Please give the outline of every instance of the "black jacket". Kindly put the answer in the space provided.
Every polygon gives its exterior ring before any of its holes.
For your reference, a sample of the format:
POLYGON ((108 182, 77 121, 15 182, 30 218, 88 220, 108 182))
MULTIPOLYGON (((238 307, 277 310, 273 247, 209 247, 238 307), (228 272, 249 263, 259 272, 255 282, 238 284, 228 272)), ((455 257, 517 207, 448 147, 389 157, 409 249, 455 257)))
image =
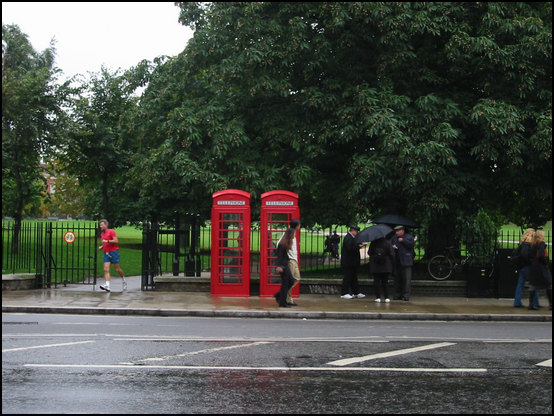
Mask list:
POLYGON ((393 246, 397 245, 396 256, 396 260, 398 260, 401 266, 405 267, 409 267, 413 266, 414 252, 415 241, 413 237, 409 233, 405 233, 400 237, 394 235, 392 238, 391 243, 393 246), (402 243, 397 240, 400 238, 402 238, 402 243))
POLYGON ((551 287, 552 283, 552 277, 548 262, 548 254, 545 243, 541 242, 538 246, 533 246, 532 251, 536 256, 532 259, 531 267, 530 282, 532 286, 536 289, 547 288, 551 287))
POLYGON ((275 263, 275 267, 281 267, 284 269, 288 269, 288 263, 289 259, 287 250, 285 249, 283 245, 279 244, 278 245, 276 251, 277 259, 276 257, 275 263))
POLYGON ((342 247, 341 258, 341 265, 344 267, 350 267, 352 268, 360 266, 360 250, 359 245, 355 241, 355 239, 350 232, 344 238, 342 247))
POLYGON ((395 253, 390 240, 385 238, 381 238, 372 242, 369 247, 368 252, 369 257, 370 255, 370 273, 392 273, 393 269, 393 265, 395 253), (378 264, 374 255, 377 248, 384 248, 386 255, 382 264, 378 264))

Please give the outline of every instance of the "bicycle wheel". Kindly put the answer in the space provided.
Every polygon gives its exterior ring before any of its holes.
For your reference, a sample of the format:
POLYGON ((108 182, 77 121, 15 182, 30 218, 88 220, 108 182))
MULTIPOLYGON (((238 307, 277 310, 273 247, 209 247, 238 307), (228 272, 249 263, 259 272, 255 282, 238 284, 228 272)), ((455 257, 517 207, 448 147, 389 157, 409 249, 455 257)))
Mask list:
POLYGON ((444 255, 436 255, 429 260, 428 265, 428 272, 431 277, 436 280, 440 281, 449 278, 452 273, 453 269, 452 263, 450 259, 444 255))

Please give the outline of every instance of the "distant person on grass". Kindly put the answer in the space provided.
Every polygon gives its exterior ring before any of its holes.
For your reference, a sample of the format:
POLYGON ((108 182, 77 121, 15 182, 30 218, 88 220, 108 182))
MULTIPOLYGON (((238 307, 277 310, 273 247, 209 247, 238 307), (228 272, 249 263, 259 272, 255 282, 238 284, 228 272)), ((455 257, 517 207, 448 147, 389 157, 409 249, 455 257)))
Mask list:
POLYGON ((122 278, 122 289, 127 290, 127 284, 123 270, 120 267, 120 256, 119 252, 118 239, 114 230, 109 228, 109 222, 105 219, 101 219, 99 223, 101 231, 101 240, 102 244, 99 248, 99 250, 103 250, 103 267, 105 280, 105 284, 100 286, 101 289, 111 293, 110 284, 110 264, 113 264, 116 271, 122 278))

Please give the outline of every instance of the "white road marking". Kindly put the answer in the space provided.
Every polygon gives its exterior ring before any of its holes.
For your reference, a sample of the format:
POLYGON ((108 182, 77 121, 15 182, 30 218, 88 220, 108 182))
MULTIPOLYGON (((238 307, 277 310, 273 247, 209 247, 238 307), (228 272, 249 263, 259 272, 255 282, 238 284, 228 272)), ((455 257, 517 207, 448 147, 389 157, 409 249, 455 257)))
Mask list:
POLYGON ((342 339, 324 338, 246 338, 238 338, 232 337, 228 338, 216 337, 149 337, 143 336, 145 337, 125 338, 113 338, 112 341, 179 341, 188 342, 192 341, 197 342, 215 341, 220 342, 267 342, 271 343, 280 342, 337 342, 360 343, 388 343, 388 340, 374 340, 376 339, 361 340, 341 338, 342 339))
MULTIPOLYGON (((11 334, 4 331, 2 334, 2 338, 54 337, 103 337, 110 338, 115 341, 144 341, 148 340, 187 341, 223 341, 227 342, 242 341, 246 341, 253 342, 257 341, 278 342, 335 342, 340 343, 344 342, 371 343, 402 341, 442 341, 446 338, 430 337, 386 336, 378 337, 373 336, 363 337, 307 337, 303 338, 297 337, 293 338, 275 337, 214 337, 192 336, 172 336, 150 335, 132 335, 101 333, 61 334, 48 333, 46 334, 26 333, 18 334, 11 334)), ((447 337, 445 341, 458 342, 474 342, 497 343, 552 343, 552 338, 534 339, 510 339, 460 338, 447 337)))
POLYGON ((24 364, 24 367, 39 368, 60 368, 103 369, 119 369, 140 370, 144 369, 185 370, 209 370, 247 371, 251 370, 258 371, 280 371, 284 372, 307 371, 322 371, 326 372, 347 371, 370 371, 393 372, 426 372, 449 373, 462 373, 466 372, 475 373, 485 373, 488 369, 480 368, 394 368, 372 367, 345 367, 341 368, 319 367, 250 367, 228 366, 185 366, 143 365, 103 365, 99 364, 95 365, 65 364, 24 364))
POLYGON ((56 344, 51 344, 36 346, 7 349, 2 349, 2 353, 6 352, 19 351, 31 349, 36 349, 54 347, 72 345, 96 342, 94 341, 81 341, 77 342, 66 343, 56 344))
POLYGON ((423 346, 392 351, 359 357, 356 357, 329 362, 326 364, 337 366, 343 366, 355 363, 376 359, 381 358, 385 358, 400 355, 416 352, 433 349, 439 348, 447 346, 456 345, 453 343, 440 343, 423 346))
POLYGON ((552 367, 552 359, 551 359, 535 364, 538 366, 548 367, 552 367))
POLYGON ((489 340, 485 340, 482 342, 489 343, 551 343, 553 339, 549 338, 545 338, 543 339, 505 339, 489 340))
POLYGON ((148 358, 134 361, 136 362, 161 361, 173 358, 180 357, 190 356, 199 354, 216 352, 226 350, 242 348, 259 345, 270 344, 270 342, 253 342, 255 343, 242 344, 231 346, 220 347, 195 351, 188 352, 174 355, 169 355, 167 356, 148 358))

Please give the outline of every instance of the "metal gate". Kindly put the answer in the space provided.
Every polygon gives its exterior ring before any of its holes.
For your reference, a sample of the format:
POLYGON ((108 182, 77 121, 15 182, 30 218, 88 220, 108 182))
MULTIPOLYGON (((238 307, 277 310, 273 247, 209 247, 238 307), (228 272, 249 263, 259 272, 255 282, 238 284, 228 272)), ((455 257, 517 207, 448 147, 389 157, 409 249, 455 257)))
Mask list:
POLYGON ((37 287, 51 288, 61 284, 65 286, 69 283, 96 284, 97 277, 98 229, 95 225, 78 222, 58 222, 54 223, 34 222, 22 222, 21 226, 17 227, 14 221, 2 222, 2 244, 3 248, 2 261, 3 271, 8 271, 12 273, 35 273, 37 287))
POLYGON ((161 227, 157 224, 145 224, 143 228, 142 247, 142 272, 141 287, 143 291, 155 289, 154 277, 169 273, 177 277, 181 272, 186 276, 200 276, 202 267, 199 251, 200 242, 200 225, 196 215, 190 217, 185 225, 169 228, 161 227))

